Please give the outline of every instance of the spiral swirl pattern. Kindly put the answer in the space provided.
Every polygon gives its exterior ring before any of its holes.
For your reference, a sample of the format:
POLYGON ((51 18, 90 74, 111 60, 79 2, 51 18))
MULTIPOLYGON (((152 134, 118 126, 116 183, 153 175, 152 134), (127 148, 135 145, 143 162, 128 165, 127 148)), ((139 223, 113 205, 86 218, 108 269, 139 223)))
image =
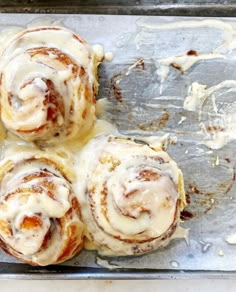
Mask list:
POLYGON ((72 190, 70 178, 65 173, 65 168, 52 157, 40 153, 33 155, 27 153, 12 157, 6 158, 1 162, 0 169, 0 245, 3 250, 24 262, 34 265, 39 265, 43 266, 64 261, 74 256, 83 247, 83 234, 84 226, 81 221, 80 206, 72 190))
POLYGON ((16 35, 8 44, 0 57, 0 70, 1 118, 6 128, 21 138, 28 141, 58 141, 59 138, 63 140, 81 136, 92 127, 95 119, 95 96, 97 92, 98 85, 97 80, 97 67, 100 61, 92 48, 82 39, 77 35, 69 30, 61 27, 39 27, 26 30, 16 35))
POLYGON ((109 136, 96 138, 85 147, 80 156, 78 162, 77 181, 75 188, 81 205, 82 217, 86 227, 85 234, 88 240, 87 247, 97 249, 101 254, 113 256, 138 255, 154 250, 168 243, 177 227, 180 220, 180 212, 185 204, 185 193, 184 193, 182 172, 166 152, 161 149, 138 143, 126 138, 109 136))

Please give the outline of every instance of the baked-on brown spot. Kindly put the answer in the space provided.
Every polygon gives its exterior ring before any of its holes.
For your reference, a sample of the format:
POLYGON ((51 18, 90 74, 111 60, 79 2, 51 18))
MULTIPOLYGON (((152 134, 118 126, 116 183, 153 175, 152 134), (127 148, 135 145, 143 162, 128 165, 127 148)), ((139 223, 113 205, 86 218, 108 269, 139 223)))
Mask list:
POLYGON ((187 53, 187 55, 194 56, 198 56, 198 55, 197 51, 193 50, 189 50, 187 53))
POLYGON ((189 184, 189 188, 191 189, 193 193, 200 194, 204 194, 204 192, 200 191, 197 187, 191 184, 189 184))
POLYGON ((191 200, 190 199, 190 194, 188 193, 185 194, 186 202, 188 204, 190 204, 191 200))
MULTIPOLYGON (((186 198, 188 205, 185 211, 186 211, 192 214, 190 216, 194 217, 198 217, 209 212, 211 210, 217 206, 219 199, 219 197, 218 192, 223 195, 227 195, 232 189, 234 182, 236 178, 236 172, 234 168, 234 174, 233 172, 232 177, 224 181, 221 181, 217 186, 216 191, 212 192, 207 192, 200 189, 193 183, 191 183, 187 186, 186 191, 186 198)), ((229 158, 225 158, 226 162, 230 164, 230 160, 229 158)), ((186 217, 186 213, 182 216, 186 217)), ((187 220, 190 218, 186 219, 187 220)))
POLYGON ((184 220, 189 220, 190 218, 189 217, 191 216, 191 218, 195 217, 199 217, 201 214, 205 214, 207 213, 213 208, 214 204, 212 203, 212 199, 215 197, 213 193, 201 191, 195 184, 191 183, 186 187, 186 200, 188 204, 188 205, 184 211, 191 213, 191 215, 190 215, 186 213, 185 212, 183 216, 188 217, 184 220))
POLYGON ((118 85, 117 81, 119 80, 118 77, 125 77, 126 73, 130 71, 131 70, 136 69, 134 68, 143 70, 145 69, 144 67, 145 65, 144 60, 145 59, 141 58, 140 59, 133 63, 133 65, 127 69, 113 75, 113 76, 111 79, 111 88, 113 91, 114 96, 115 98, 118 102, 122 102, 123 101, 122 92, 119 86, 118 85))
POLYGON ((114 96, 115 98, 118 102, 122 102, 123 98, 122 95, 121 90, 117 83, 117 78, 123 75, 122 74, 121 72, 116 74, 111 78, 111 88, 113 91, 114 96))
POLYGON ((225 192, 223 193, 225 194, 229 193, 231 190, 234 184, 234 178, 233 176, 232 181, 228 186, 228 181, 223 182, 219 184, 218 188, 219 190, 227 188, 225 192))
POLYGON ((220 126, 208 126, 207 129, 208 132, 221 132, 225 131, 225 128, 220 126))
POLYGON ((182 67, 178 64, 173 62, 173 63, 170 64, 170 66, 178 70, 183 74, 184 72, 182 67))
POLYGON ((186 210, 183 210, 181 213, 181 217, 180 215, 181 220, 185 220, 184 221, 192 219, 194 216, 195 215, 190 212, 186 210))
POLYGON ((144 65, 145 67, 145 63, 143 58, 139 59, 135 64, 135 68, 143 70, 145 69, 144 65))
POLYGON ((144 131, 157 131, 163 129, 166 125, 170 117, 170 115, 167 111, 163 111, 163 112, 160 118, 149 123, 145 124, 140 124, 139 123, 138 128, 144 131))

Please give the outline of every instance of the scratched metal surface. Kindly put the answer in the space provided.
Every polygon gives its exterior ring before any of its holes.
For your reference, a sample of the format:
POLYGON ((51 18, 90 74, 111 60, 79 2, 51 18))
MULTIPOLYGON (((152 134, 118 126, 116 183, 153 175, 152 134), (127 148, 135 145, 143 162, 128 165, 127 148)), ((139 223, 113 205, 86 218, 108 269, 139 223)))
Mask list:
POLYGON ((119 15, 154 15, 183 16, 181 15, 190 16, 223 17, 227 16, 228 17, 235 16, 236 9, 235 0, 226 0, 222 1, 218 0, 197 0, 193 1, 185 0, 114 0, 99 0, 101 1, 93 0, 70 0, 69 2, 62 0, 53 0, 49 1, 43 0, 10 0, 12 1, 4 0, 0 0, 0 12, 7 13, 39 13, 43 14, 48 13, 96 14, 119 15))
MULTIPOLYGON (((115 123, 120 131, 127 134, 144 136, 169 134, 176 137, 178 141, 176 145, 169 145, 168 151, 181 167, 184 175, 187 197, 189 204, 183 216, 183 227, 190 228, 188 245, 183 239, 173 240, 168 247, 141 257, 98 258, 95 252, 82 251, 77 257, 57 267, 49 268, 28 268, 24 265, 15 265, 16 261, 0 251, 0 272, 14 276, 14 266, 21 278, 28 273, 47 275, 53 272, 53 278, 61 277, 56 272, 72 275, 68 267, 73 267, 73 278, 88 277, 104 277, 104 271, 101 267, 117 268, 119 273, 111 271, 110 277, 122 277, 119 271, 125 270, 131 278, 135 270, 141 272, 142 277, 148 276, 148 271, 160 272, 161 277, 165 277, 164 271, 169 271, 168 275, 178 277, 180 271, 206 271, 220 275, 221 271, 232 273, 236 270, 236 246, 227 244, 225 240, 225 236, 236 232, 236 189, 235 185, 236 143, 232 142, 218 150, 211 150, 201 143, 205 137, 199 131, 198 113, 194 112, 189 112, 183 109, 184 98, 187 94, 189 86, 195 81, 205 84, 209 87, 228 79, 236 79, 236 59, 233 51, 224 59, 215 59, 198 62, 183 74, 175 68, 171 67, 167 80, 161 85, 157 72, 156 63, 158 59, 185 53, 190 50, 195 50, 199 52, 210 53, 224 41, 224 34, 216 28, 208 27, 165 30, 149 29, 145 27, 148 22, 155 26, 164 22, 175 22, 185 19, 177 17, 115 16, 95 15, 53 15, 47 16, 26 14, 22 15, 2 14, 0 20, 0 27, 13 26, 25 26, 30 23, 60 23, 70 28, 78 33, 92 44, 103 44, 105 51, 113 51, 114 57, 113 62, 105 62, 101 65, 99 73, 100 79, 100 89, 99 98, 107 97, 112 104, 105 117, 115 123), (88 268, 99 268, 90 273, 88 268), (128 69, 138 60, 140 60, 132 69, 128 69), (186 117, 185 121, 179 123, 182 116, 186 117), (215 163, 218 156, 219 166, 215 163), (218 255, 221 250, 224 255, 218 255)), ((229 90, 222 90, 216 93, 216 104, 228 106, 235 104, 235 95, 229 90)), ((204 112, 212 111, 212 105, 205 103, 204 112)))

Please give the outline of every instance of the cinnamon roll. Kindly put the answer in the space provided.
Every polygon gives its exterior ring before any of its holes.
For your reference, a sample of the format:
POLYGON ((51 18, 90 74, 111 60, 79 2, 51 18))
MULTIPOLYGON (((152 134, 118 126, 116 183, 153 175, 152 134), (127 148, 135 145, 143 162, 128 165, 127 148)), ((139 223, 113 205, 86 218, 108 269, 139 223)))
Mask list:
POLYGON ((43 266, 62 262, 74 256, 83 246, 83 237, 84 226, 81 220, 80 206, 73 192, 71 185, 72 175, 60 161, 56 161, 55 157, 40 153, 33 154, 28 152, 5 158, 0 164, 0 247, 6 252, 20 260, 32 265, 39 265, 43 266))
POLYGON ((185 196, 182 172, 168 154, 160 148, 149 145, 139 141, 121 137, 110 136, 96 138, 83 149, 78 160, 77 182, 74 186, 81 205, 82 218, 85 224, 85 235, 87 239, 86 247, 98 250, 100 254, 110 256, 140 255, 159 248, 168 244, 180 221, 180 213, 185 205, 185 196))
POLYGON ((60 27, 47 26, 41 27, 31 28, 17 34, 7 45, 0 57, 0 73, 1 117, 4 124, 7 129, 21 138, 27 141, 57 141, 59 138, 63 140, 81 136, 85 133, 90 130, 95 120, 95 96, 98 90, 97 73, 97 67, 102 58, 101 54, 96 54, 94 50, 80 37, 68 29, 60 27))

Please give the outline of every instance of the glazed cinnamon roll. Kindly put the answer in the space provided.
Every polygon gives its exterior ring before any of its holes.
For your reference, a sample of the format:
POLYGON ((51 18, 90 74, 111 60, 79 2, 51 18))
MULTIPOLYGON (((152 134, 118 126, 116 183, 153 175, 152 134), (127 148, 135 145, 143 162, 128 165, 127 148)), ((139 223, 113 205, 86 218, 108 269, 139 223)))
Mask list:
POLYGON ((0 247, 6 252, 20 260, 32 265, 39 265, 43 266, 62 262, 74 256, 83 246, 83 236, 84 226, 81 220, 80 207, 71 187, 71 176, 69 171, 58 161, 54 157, 40 153, 33 154, 29 152, 15 155, 4 159, 0 165, 0 247))
POLYGON ((70 30, 60 27, 51 27, 41 27, 31 28, 17 34, 8 44, 0 57, 0 73, 1 115, 3 123, 7 129, 21 138, 27 141, 57 141, 59 138, 63 140, 81 136, 91 128, 95 120, 95 97, 98 88, 97 77, 97 67, 101 60, 102 56, 100 56, 81 38, 70 30))
POLYGON ((185 196, 182 172, 166 152, 159 148, 150 146, 142 142, 120 137, 109 136, 96 138, 85 147, 78 160, 77 181, 74 187, 81 205, 82 217, 85 224, 85 235, 87 239, 86 248, 97 249, 101 255, 114 256, 140 255, 159 248, 168 244, 180 221, 180 212, 185 205, 185 196))

